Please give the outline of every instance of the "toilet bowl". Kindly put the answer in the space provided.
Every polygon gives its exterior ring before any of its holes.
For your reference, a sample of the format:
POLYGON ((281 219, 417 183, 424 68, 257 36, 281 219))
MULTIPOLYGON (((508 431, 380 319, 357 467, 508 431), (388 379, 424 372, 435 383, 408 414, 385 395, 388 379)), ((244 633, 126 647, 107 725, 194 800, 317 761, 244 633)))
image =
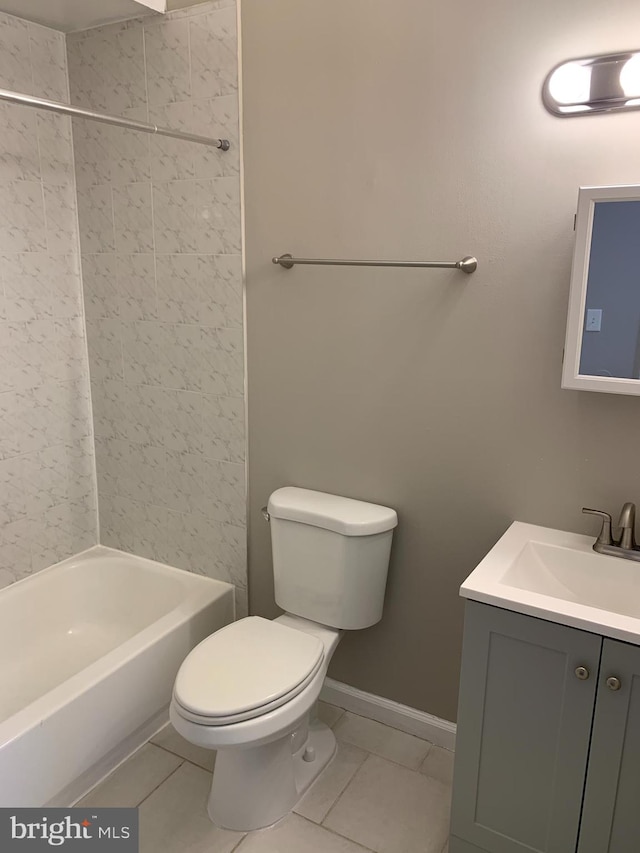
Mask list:
POLYGON ((285 615, 273 621, 252 616, 234 623, 205 640, 191 653, 177 679, 170 708, 170 719, 175 729, 187 740, 199 746, 217 750, 215 772, 207 809, 212 822, 224 828, 247 831, 270 825, 287 814, 334 755, 336 747, 333 732, 312 714, 323 684, 328 664, 342 633, 300 618, 285 615), (208 694, 197 689, 200 672, 218 686, 208 694), (277 665, 272 662, 278 652, 277 665), (207 661, 219 663, 209 667, 207 661))
POLYGON ((249 831, 270 825, 286 815, 332 758, 336 749, 335 736, 314 714, 327 669, 344 629, 360 629, 376 623, 381 617, 392 534, 398 520, 395 511, 385 507, 288 486, 272 494, 268 505, 272 536, 276 601, 289 612, 271 621, 253 615, 228 625, 201 642, 185 659, 176 677, 169 715, 175 730, 191 743, 218 751, 207 809, 212 822, 226 829, 249 831))

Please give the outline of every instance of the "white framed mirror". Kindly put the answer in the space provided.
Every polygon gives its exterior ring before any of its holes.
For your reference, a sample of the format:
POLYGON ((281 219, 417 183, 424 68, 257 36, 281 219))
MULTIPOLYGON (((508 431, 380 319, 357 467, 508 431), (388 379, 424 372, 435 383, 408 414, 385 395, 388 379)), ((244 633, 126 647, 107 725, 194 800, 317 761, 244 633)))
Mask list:
POLYGON ((562 388, 621 394, 640 395, 640 185, 583 187, 579 190, 575 240, 562 380, 562 388))

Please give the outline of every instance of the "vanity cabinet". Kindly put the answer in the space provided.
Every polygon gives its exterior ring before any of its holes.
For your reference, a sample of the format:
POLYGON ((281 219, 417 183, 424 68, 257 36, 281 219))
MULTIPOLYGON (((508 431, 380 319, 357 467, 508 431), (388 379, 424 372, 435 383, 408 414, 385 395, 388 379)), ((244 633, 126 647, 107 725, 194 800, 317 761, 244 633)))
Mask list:
POLYGON ((466 611, 451 828, 450 853, 639 853, 640 837, 640 648, 584 631, 469 600, 466 611))
POLYGON ((584 806, 577 853, 637 853, 640 849, 640 647, 606 639, 603 644, 600 670, 601 674, 595 710, 584 801, 584 806), (620 686, 613 682, 607 685, 607 679, 617 678, 620 686))

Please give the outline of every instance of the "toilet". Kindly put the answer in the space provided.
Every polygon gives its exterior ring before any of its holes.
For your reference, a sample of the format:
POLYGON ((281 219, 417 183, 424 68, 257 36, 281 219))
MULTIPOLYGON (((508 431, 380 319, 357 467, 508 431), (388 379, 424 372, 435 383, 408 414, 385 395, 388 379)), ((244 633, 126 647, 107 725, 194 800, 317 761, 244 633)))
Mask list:
POLYGON ((393 531, 398 522, 394 509, 296 487, 284 487, 271 494, 266 515, 271 527, 275 598, 285 614, 273 620, 250 615, 213 633, 190 652, 177 673, 170 710, 170 720, 180 735, 193 744, 217 751, 207 813, 215 824, 226 829, 247 831, 269 826, 287 814, 334 755, 337 746, 331 729, 317 719, 313 712, 332 656, 344 630, 366 629, 381 619, 393 531))

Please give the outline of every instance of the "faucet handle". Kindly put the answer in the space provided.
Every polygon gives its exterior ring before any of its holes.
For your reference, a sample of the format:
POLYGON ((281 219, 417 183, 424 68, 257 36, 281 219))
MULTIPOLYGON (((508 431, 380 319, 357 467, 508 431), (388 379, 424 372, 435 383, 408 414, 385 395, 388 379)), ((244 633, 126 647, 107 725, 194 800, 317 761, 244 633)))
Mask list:
POLYGON ((619 543, 622 548, 626 550, 634 550, 637 548, 635 540, 635 522, 636 508, 634 502, 626 502, 623 506, 618 524, 620 531, 620 539, 619 543))
POLYGON ((611 515, 603 511, 589 508, 583 507, 581 511, 585 514, 590 514, 598 517, 602 519, 602 527, 599 535, 596 541, 596 544, 603 545, 611 545, 615 544, 612 535, 612 520, 611 515))

